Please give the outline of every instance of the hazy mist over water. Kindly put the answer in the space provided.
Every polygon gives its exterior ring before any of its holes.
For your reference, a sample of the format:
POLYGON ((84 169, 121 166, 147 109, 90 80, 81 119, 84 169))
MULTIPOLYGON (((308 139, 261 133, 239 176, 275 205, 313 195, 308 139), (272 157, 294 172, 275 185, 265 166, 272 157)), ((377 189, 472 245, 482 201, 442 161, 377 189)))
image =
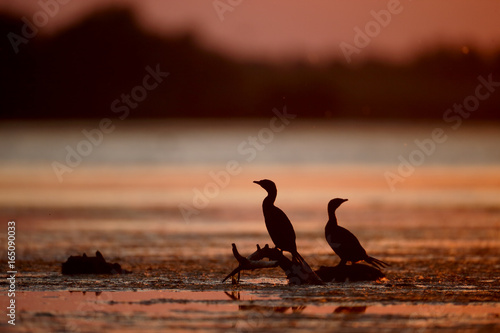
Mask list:
MULTIPOLYGON (((495 123, 466 123, 456 130, 444 122, 368 122, 327 119, 323 120, 292 120, 289 125, 280 127, 280 131, 269 131, 270 120, 183 120, 175 119, 169 120, 124 122, 119 120, 113 122, 114 130, 104 135, 99 145, 94 145, 90 154, 83 157, 82 167, 99 164, 115 164, 119 165, 136 164, 171 165, 182 164, 197 165, 223 163, 233 159, 243 161, 252 159, 250 163, 301 164, 342 164, 367 165, 374 164, 395 165, 399 163, 398 156, 408 157, 413 150, 420 149, 414 141, 427 142, 432 139, 432 133, 437 127, 443 130, 444 143, 435 143, 431 154, 426 154, 423 165, 447 165, 451 167, 463 165, 500 165, 500 159, 500 127, 495 123)), ((0 139, 0 158, 3 163, 40 163, 48 168, 53 160, 63 162, 68 154, 67 146, 76 151, 78 143, 87 139, 81 131, 97 129, 100 120, 90 121, 25 123, 17 122, 6 122, 1 125, 0 139)))

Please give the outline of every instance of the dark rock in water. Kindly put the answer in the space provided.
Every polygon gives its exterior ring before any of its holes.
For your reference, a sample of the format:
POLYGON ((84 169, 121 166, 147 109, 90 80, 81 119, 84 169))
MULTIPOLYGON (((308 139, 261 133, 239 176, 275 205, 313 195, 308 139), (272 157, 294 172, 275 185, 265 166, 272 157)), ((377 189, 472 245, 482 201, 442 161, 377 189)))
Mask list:
POLYGON ((385 277, 385 274, 376 268, 367 265, 361 264, 354 264, 350 265, 346 265, 331 267, 322 266, 314 272, 325 282, 344 282, 348 280, 352 282, 361 281, 375 281, 385 277))
POLYGON ((108 263, 98 250, 95 257, 88 257, 84 252, 83 256, 70 256, 65 263, 62 263, 62 274, 68 275, 75 274, 120 274, 129 273, 129 272, 121 268, 120 264, 116 263, 108 263))

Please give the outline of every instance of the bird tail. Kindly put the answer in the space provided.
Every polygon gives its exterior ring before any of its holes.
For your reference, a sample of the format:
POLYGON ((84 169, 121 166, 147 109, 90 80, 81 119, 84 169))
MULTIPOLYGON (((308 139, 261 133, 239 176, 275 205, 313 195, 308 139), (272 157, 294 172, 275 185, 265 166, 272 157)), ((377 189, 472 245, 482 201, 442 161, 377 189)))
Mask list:
POLYGON ((389 264, 373 257, 368 257, 365 261, 379 269, 389 266, 390 266, 389 264))

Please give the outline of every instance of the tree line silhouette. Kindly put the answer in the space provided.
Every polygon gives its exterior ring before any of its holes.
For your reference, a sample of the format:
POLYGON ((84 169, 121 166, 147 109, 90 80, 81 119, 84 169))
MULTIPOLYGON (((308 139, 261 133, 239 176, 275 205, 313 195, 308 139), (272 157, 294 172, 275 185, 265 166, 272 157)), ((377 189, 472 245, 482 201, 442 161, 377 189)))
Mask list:
MULTIPOLYGON (((311 64, 305 61, 282 64, 266 62, 236 60, 203 47, 190 32, 174 36, 161 36, 141 28, 128 8, 112 8, 96 12, 66 29, 51 35, 39 35, 20 45, 17 55, 7 35, 12 32, 20 34, 24 22, 17 17, 4 14, 0 15, 0 118, 6 119, 99 118, 112 116, 111 103, 124 93, 141 84, 146 73, 145 68, 158 66, 170 75, 156 88, 148 92, 147 98, 135 109, 130 112, 129 118, 200 117, 267 117, 272 115, 272 109, 286 104, 290 112, 302 117, 331 117, 377 119, 440 119, 448 108, 474 93, 478 75, 486 76, 492 73, 495 81, 500 81, 500 53, 487 61, 472 51, 466 54, 457 48, 431 50, 409 63, 397 64, 373 60, 350 66, 339 59, 320 64, 311 64)), ((500 92, 481 102, 478 112, 473 113, 473 119, 499 119, 500 92)))

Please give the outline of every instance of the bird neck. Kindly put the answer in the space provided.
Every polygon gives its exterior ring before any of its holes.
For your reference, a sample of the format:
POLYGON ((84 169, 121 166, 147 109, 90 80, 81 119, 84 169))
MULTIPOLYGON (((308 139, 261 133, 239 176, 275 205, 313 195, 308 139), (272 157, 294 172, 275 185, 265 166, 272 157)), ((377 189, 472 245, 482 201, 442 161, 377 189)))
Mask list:
POLYGON ((331 212, 329 212, 329 219, 328 223, 330 223, 334 225, 338 225, 337 219, 335 213, 335 211, 331 212))
POLYGON ((275 201, 277 195, 277 191, 274 191, 272 190, 268 192, 268 196, 264 199, 263 204, 264 205, 273 205, 275 201))

